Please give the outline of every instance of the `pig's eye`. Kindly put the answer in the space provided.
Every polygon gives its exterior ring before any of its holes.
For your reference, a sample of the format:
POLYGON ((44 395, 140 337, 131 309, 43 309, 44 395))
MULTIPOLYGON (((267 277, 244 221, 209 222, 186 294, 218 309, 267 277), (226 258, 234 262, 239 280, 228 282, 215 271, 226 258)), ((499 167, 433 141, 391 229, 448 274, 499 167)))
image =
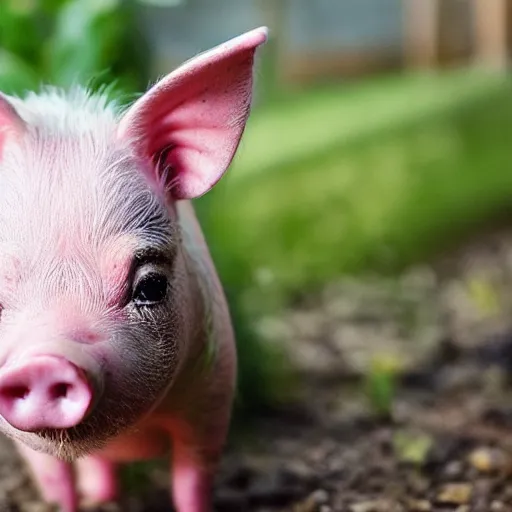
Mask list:
POLYGON ((135 285, 132 298, 134 303, 138 306, 146 306, 153 305, 162 301, 167 297, 168 283, 166 276, 160 273, 152 272, 142 276, 135 285))

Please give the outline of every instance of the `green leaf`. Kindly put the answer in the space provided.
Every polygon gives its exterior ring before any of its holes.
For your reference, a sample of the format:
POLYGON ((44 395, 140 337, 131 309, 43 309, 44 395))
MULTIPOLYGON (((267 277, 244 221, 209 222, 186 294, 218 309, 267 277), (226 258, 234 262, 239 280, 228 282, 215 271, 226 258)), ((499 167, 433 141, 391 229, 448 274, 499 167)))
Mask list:
POLYGON ((120 41, 118 26, 124 20, 119 11, 119 0, 72 0, 64 6, 57 14, 54 33, 46 50, 46 63, 52 81, 58 85, 66 87, 76 83, 82 83, 93 75, 102 71, 111 64, 109 47, 113 46, 118 50, 120 41))
POLYGON ((420 465, 424 463, 433 444, 433 440, 430 436, 422 434, 416 434, 398 431, 394 434, 393 441, 393 445, 396 456, 400 461, 410 463, 416 465, 420 465))
POLYGON ((31 66, 15 55, 5 50, 0 48, 0 90, 8 94, 20 94, 25 90, 37 88, 39 80, 38 74, 31 66))
POLYGON ((33 64, 37 63, 41 36, 39 23, 40 19, 34 11, 36 5, 25 5, 25 2, 18 4, 14 8, 15 3, 14 0, 10 2, 0 2, 0 47, 33 64))
POLYGON ((483 278, 472 277, 467 284, 470 296, 473 301, 479 310, 483 315, 490 316, 497 315, 500 311, 500 304, 497 292, 491 282, 483 278))
POLYGON ((366 377, 365 387, 367 395, 372 407, 377 414, 383 416, 388 416, 391 414, 392 406, 396 391, 396 381, 402 367, 402 363, 396 358, 390 355, 382 354, 374 357, 366 377))

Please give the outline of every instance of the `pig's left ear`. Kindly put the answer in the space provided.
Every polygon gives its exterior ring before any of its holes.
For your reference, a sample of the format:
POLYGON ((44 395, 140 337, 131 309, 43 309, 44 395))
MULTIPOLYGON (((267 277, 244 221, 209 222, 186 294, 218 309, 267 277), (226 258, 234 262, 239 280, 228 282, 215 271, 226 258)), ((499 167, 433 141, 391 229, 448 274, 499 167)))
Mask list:
POLYGON ((119 127, 119 136, 129 138, 136 147, 138 154, 152 162, 152 172, 158 173, 162 166, 168 169, 166 184, 173 199, 189 199, 201 196, 213 187, 226 171, 234 156, 243 133, 250 110, 252 94, 254 53, 257 47, 267 40, 267 27, 261 27, 233 39, 193 58, 160 81, 130 107, 121 120, 119 127))

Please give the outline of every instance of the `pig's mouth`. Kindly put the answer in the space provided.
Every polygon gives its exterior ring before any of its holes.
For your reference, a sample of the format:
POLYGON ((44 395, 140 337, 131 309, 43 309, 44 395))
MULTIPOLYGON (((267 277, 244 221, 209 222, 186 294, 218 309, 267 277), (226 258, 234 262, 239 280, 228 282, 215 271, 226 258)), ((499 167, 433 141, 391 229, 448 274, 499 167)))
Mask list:
POLYGON ((133 427, 144 414, 152 405, 149 398, 133 400, 128 396, 124 401, 120 401, 118 392, 110 389, 111 393, 103 396, 96 405, 78 425, 70 428, 42 428, 29 432, 17 429, 1 418, 2 426, 1 430, 9 437, 26 445, 33 450, 45 453, 66 461, 71 462, 79 458, 101 450, 113 439, 133 427))
POLYGON ((3 430, 4 433, 13 440, 24 444, 35 451, 42 452, 66 461, 71 462, 79 458, 90 454, 103 448, 111 438, 115 437, 122 429, 115 431, 111 428, 107 431, 98 431, 91 425, 82 425, 69 429, 42 429, 35 432, 26 432, 18 430, 7 424, 3 430))
POLYGON ((16 441, 24 444, 35 451, 42 452, 68 462, 72 462, 79 458, 83 457, 100 450, 111 440, 127 428, 120 425, 115 428, 110 427, 108 430, 97 430, 92 424, 85 424, 69 429, 42 429, 36 432, 26 432, 20 431, 8 426, 5 431, 6 435, 16 441))

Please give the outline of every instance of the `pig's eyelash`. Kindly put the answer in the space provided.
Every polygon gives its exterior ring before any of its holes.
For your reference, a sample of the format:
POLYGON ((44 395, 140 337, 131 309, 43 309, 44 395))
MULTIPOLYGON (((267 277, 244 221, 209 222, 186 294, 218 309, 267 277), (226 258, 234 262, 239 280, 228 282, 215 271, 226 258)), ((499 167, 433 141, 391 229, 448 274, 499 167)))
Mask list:
POLYGON ((140 267, 144 265, 150 264, 154 264, 168 266, 172 265, 174 259, 172 253, 169 257, 169 252, 161 250, 157 248, 151 247, 147 247, 139 250, 135 252, 133 260, 134 267, 140 267))
POLYGON ((130 302, 134 278, 138 269, 146 265, 152 265, 170 268, 173 266, 175 251, 173 247, 168 247, 164 250, 156 247, 145 247, 136 251, 133 256, 127 276, 125 281, 124 288, 120 302, 121 306, 124 307, 130 302))

